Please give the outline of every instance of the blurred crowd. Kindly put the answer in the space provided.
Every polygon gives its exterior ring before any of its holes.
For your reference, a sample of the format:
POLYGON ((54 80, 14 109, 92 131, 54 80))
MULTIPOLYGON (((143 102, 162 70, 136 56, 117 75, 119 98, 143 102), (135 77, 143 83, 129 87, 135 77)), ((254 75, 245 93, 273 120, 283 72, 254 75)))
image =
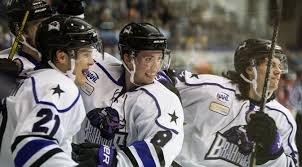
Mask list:
MULTIPOLYGON (((214 5, 210 3, 214 1, 196 1, 194 0, 189 2, 181 0, 126 0, 122 1, 118 0, 86 0, 85 19, 97 28, 101 37, 106 52, 118 57, 118 36, 120 28, 127 23, 133 21, 141 21, 153 23, 159 27, 169 39, 168 43, 169 47, 177 58, 172 65, 182 68, 188 68, 197 73, 210 73, 219 74, 226 68, 231 67, 233 54, 236 44, 240 41, 250 36, 259 36, 265 38, 271 38, 271 30, 266 33, 259 34, 259 30, 251 26, 243 27, 239 20, 238 15, 231 10, 228 10, 221 5, 214 5)), ((280 102, 287 107, 292 108, 288 102, 289 94, 295 82, 299 80, 302 69, 302 53, 298 50, 288 50, 289 73, 283 76, 280 85, 277 96, 280 102)), ((0 50, 10 47, 12 42, 12 38, 7 27, 7 20, 5 14, 5 8, 3 3, 0 3, 0 50)), ((256 13, 250 13, 252 18, 256 13)), ((56 0, 48 0, 50 3, 56 0)))

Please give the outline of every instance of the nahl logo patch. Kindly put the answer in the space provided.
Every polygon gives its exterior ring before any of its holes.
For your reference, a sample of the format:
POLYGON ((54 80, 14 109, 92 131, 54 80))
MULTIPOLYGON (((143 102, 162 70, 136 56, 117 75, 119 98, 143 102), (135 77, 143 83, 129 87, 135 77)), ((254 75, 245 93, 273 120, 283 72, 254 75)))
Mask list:
POLYGON ((95 72, 90 70, 85 73, 86 75, 86 79, 91 82, 93 83, 97 83, 96 82, 99 78, 98 74, 95 72))
POLYGON ((228 102, 229 100, 229 95, 227 93, 221 92, 219 93, 217 93, 217 99, 222 102, 228 102))

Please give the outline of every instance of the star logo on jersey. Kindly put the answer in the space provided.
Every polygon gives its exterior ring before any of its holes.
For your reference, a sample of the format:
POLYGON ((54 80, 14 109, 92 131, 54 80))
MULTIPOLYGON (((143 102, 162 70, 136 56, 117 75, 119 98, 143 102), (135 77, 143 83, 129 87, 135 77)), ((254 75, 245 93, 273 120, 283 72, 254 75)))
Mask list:
POLYGON ((190 78, 196 77, 195 78, 199 79, 198 74, 191 74, 190 78))
POLYGON ((61 93, 65 93, 64 92, 60 87, 58 83, 58 86, 54 88, 51 89, 54 90, 53 95, 56 94, 58 94, 60 98, 61 93))
POLYGON ((169 113, 168 113, 171 117, 170 123, 171 122, 175 122, 175 124, 177 124, 176 120, 178 119, 178 115, 177 117, 174 110, 173 114, 169 113))

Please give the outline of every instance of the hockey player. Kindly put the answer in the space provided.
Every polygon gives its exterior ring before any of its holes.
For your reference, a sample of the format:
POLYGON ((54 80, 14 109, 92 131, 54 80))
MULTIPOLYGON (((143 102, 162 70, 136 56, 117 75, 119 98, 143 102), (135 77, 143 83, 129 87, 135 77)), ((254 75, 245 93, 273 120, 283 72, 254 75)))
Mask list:
POLYGON ((182 150, 176 161, 183 166, 187 167, 208 166, 249 166, 254 143, 256 142, 256 164, 259 166, 297 166, 297 149, 295 143, 296 124, 289 110, 276 101, 274 97, 274 92, 277 88, 281 73, 285 72, 287 68, 286 57, 280 46, 276 46, 271 68, 270 83, 268 90, 269 94, 264 113, 259 112, 259 108, 269 53, 271 45, 271 41, 259 39, 248 39, 239 44, 234 56, 234 61, 235 71, 230 71, 223 77, 211 75, 199 75, 184 71, 178 73, 172 78, 176 83, 176 87, 180 94, 184 108, 185 124, 184 129, 185 137, 182 150))
MULTIPOLYGON (((9 95, 14 88, 16 88, 17 84, 16 77, 18 79, 20 75, 22 79, 28 71, 32 71, 36 65, 36 63, 40 58, 37 50, 33 48, 34 37, 36 29, 39 23, 44 19, 51 16, 52 12, 50 7, 42 0, 34 0, 32 4, 30 12, 24 30, 21 41, 20 47, 17 52, 17 54, 14 58, 13 61, 8 59, 10 50, 11 48, 1 51, 0 52, 0 79, 1 81, 0 96, 1 103, 0 104, 0 148, 6 143, 2 143, 3 135, 4 134, 7 121, 7 114, 3 99, 9 95)), ((7 14, 9 26, 10 30, 13 35, 17 35, 18 31, 20 27, 28 5, 29 1, 23 1, 13 0, 8 2, 7 7, 7 14)), ((0 160, 1 164, 5 165, 3 158, 3 150, 0 153, 0 160)), ((10 146, 6 144, 7 148, 10 146)))
MULTIPOLYGON (((26 22, 22 36, 21 43, 17 51, 17 55, 14 56, 14 61, 18 66, 18 72, 20 76, 26 76, 26 73, 34 70, 35 66, 41 61, 41 56, 35 47, 35 40, 34 42, 36 30, 40 22, 45 19, 52 15, 52 11, 49 5, 43 0, 33 0, 33 2, 31 5, 30 11, 27 22, 26 22)), ((27 9, 27 4, 30 1, 25 1, 25 2, 17 0, 13 0, 7 3, 7 13, 9 26, 10 30, 13 35, 17 35, 18 31, 20 27, 24 16, 27 9)), ((4 59, 7 59, 11 48, 6 49, 0 52, 0 61, 7 61, 4 59)))
POLYGON ((42 60, 39 68, 30 74, 30 78, 24 80, 6 101, 5 109, 7 109, 7 123, 1 150, 1 166, 75 166, 78 164, 71 159, 71 141, 74 134, 79 130, 86 113, 80 93, 72 79, 65 76, 68 71, 72 71, 75 76, 75 81, 79 86, 85 82, 85 73, 93 62, 91 55, 94 49, 96 49, 99 43, 96 31, 87 23, 81 19, 74 17, 68 17, 59 15, 50 18, 42 22, 37 31, 36 42, 38 51, 42 53, 42 60))
POLYGON ((164 61, 164 57, 169 57, 166 51, 167 41, 161 32, 153 25, 146 23, 130 23, 123 28, 119 35, 119 48, 123 64, 108 65, 108 64, 95 63, 90 69, 88 75, 88 81, 82 89, 82 94, 87 114, 88 121, 83 125, 82 142, 89 142, 74 146, 75 159, 81 164, 88 164, 92 162, 97 164, 89 164, 92 166, 98 165, 103 166, 119 166, 123 167, 132 166, 170 166, 172 162, 181 149, 183 138, 183 113, 180 101, 176 96, 162 85, 158 81, 154 80, 164 61), (96 146, 87 143, 96 143, 96 146))

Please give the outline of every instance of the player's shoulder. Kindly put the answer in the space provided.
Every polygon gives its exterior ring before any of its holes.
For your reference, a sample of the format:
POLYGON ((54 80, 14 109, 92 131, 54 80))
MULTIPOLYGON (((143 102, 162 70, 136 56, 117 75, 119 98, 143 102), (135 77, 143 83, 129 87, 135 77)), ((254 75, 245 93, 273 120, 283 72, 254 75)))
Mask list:
POLYGON ((177 134, 177 133, 182 131, 181 129, 183 122, 183 109, 180 101, 178 97, 172 92, 163 85, 157 81, 154 81, 154 83, 149 85, 141 86, 136 90, 141 91, 140 95, 137 98, 139 103, 141 103, 137 105, 142 105, 142 107, 150 106, 151 103, 152 104, 156 106, 157 110, 157 111, 153 113, 158 115, 157 116, 156 123, 160 126, 171 130, 177 134), (147 104, 146 103, 146 102, 150 102, 150 104, 147 104))
POLYGON ((187 71, 183 71, 178 73, 177 77, 184 82, 190 85, 213 85, 217 84, 222 85, 231 85, 230 82, 230 80, 224 77, 216 75, 208 74, 197 74, 187 71))
POLYGON ((275 99, 273 100, 271 100, 266 106, 268 110, 269 108, 269 112, 271 112, 282 117, 286 117, 284 118, 290 121, 294 120, 293 119, 292 113, 291 113, 289 109, 288 109, 280 103, 275 99))
POLYGON ((221 91, 226 92, 231 92, 235 93, 237 89, 236 85, 231 82, 232 81, 222 76, 207 74, 195 74, 191 72, 187 71, 182 71, 177 73, 176 74, 176 85, 177 89, 182 90, 187 89, 189 86, 190 90, 192 89, 202 89, 207 92, 214 92, 214 93, 221 90, 221 91))
POLYGON ((119 81, 119 78, 120 80, 123 69, 122 68, 122 63, 114 57, 113 56, 108 54, 109 53, 104 53, 104 58, 103 60, 102 55, 96 56, 94 56, 94 64, 91 66, 90 66, 89 70, 86 75, 87 80, 93 84, 94 84, 97 82, 103 82, 104 80, 102 79, 107 78, 108 78, 118 85, 121 85, 121 81, 119 81))
POLYGON ((65 112, 69 110, 77 103, 80 98, 80 94, 78 89, 74 82, 69 78, 62 73, 57 71, 53 69, 44 69, 40 70, 35 71, 37 72, 32 73, 30 78, 27 79, 27 82, 31 82, 32 87, 32 91, 34 98, 35 103, 39 104, 48 105, 49 105, 56 108, 59 112, 65 112))
POLYGON ((122 63, 121 61, 112 55, 106 52, 103 53, 103 54, 99 52, 94 50, 93 53, 93 58, 95 62, 96 63, 100 64, 104 66, 119 65, 123 64, 122 63))
POLYGON ((172 101, 170 102, 178 102, 179 100, 179 98, 172 92, 163 85, 158 81, 155 80, 154 83, 138 87, 140 88, 138 89, 144 92, 150 96, 152 96, 156 99, 160 99, 158 100, 163 101, 163 99, 168 99, 172 101))

